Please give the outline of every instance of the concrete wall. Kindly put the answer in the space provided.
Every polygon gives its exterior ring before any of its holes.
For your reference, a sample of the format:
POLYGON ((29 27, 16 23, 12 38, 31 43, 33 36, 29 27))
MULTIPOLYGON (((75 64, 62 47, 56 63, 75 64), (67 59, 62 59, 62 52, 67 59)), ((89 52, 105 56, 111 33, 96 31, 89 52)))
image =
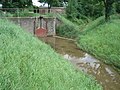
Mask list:
POLYGON ((13 17, 15 18, 11 17, 10 18, 6 18, 16 24, 21 26, 22 28, 28 32, 31 32, 29 33, 34 34, 34 24, 35 18, 31 18, 23 17, 25 18, 21 17, 13 17))
POLYGON ((45 29, 48 30, 47 33, 48 31, 47 35, 55 35, 56 33, 55 29, 56 27, 55 28, 56 24, 56 18, 44 18, 40 19, 41 26, 40 27, 45 29))
POLYGON ((24 30, 31 33, 32 34, 34 34, 34 30, 36 30, 36 29, 41 27, 47 30, 48 30, 47 36, 48 35, 55 35, 56 34, 55 30, 57 25, 58 26, 60 23, 60 21, 58 19, 54 18, 43 18, 41 21, 39 18, 27 17, 11 17, 7 19, 9 20, 16 24, 21 26, 24 30))
MULTIPOLYGON (((65 8, 63 7, 51 7, 50 12, 55 13, 65 13, 65 8)), ((39 13, 42 14, 48 13, 48 8, 46 7, 40 7, 39 9, 39 13)))

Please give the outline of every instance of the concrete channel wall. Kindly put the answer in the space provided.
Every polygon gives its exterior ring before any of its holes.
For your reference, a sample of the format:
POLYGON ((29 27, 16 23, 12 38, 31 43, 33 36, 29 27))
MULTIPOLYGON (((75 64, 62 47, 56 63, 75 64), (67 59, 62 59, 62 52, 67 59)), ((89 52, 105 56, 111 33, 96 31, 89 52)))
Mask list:
POLYGON ((7 19, 18 25, 19 25, 26 31, 32 33, 30 34, 34 34, 34 24, 35 18, 31 17, 27 18, 28 17, 8 17, 7 19))
POLYGON ((8 17, 7 19, 18 25, 19 25, 26 31, 32 33, 30 34, 34 34, 34 30, 36 30, 36 29, 41 27, 47 30, 48 30, 47 35, 54 35, 57 33, 55 32, 56 26, 59 26, 60 22, 58 19, 54 18, 44 18, 44 17, 41 19, 38 18, 40 17, 34 18, 36 17, 8 17))
POLYGON ((36 24, 41 24, 36 26, 42 28, 43 28, 47 30, 47 34, 48 36, 53 35, 57 34, 56 33, 55 29, 56 27, 56 18, 43 18, 43 17, 37 20, 39 20, 39 23, 36 24))

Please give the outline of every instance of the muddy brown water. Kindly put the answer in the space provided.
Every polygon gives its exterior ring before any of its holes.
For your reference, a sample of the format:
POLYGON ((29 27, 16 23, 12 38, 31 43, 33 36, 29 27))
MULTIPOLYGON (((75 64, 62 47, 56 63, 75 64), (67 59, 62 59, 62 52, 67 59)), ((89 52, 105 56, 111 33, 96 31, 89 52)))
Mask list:
POLYGON ((68 60, 78 68, 88 74, 94 76, 97 81, 102 85, 104 90, 120 90, 120 75, 111 67, 103 63, 87 53, 84 52, 77 47, 74 41, 65 39, 63 39, 56 37, 46 37, 42 38, 38 38, 41 39, 48 44, 60 54, 62 54, 64 58, 68 60))

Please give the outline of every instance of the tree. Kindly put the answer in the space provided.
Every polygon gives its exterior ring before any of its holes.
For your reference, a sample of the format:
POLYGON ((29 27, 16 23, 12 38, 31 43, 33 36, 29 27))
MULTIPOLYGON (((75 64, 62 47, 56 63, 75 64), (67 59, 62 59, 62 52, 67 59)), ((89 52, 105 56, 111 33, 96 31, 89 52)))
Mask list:
POLYGON ((103 12, 103 7, 102 3, 97 0, 78 0, 79 7, 78 8, 78 9, 80 13, 80 15, 83 15, 89 17, 95 18, 99 17, 103 15, 103 14, 102 10, 103 12))
POLYGON ((76 0, 72 1, 74 0, 69 0, 68 3, 68 5, 66 11, 68 18, 78 18, 78 19, 82 17, 82 16, 89 17, 95 19, 103 15, 105 15, 105 19, 107 22, 110 18, 111 12, 112 14, 113 6, 112 8, 114 2, 115 3, 116 1, 116 12, 118 12, 119 14, 120 10, 120 0, 76 0))
POLYGON ((72 1, 74 0, 69 0, 68 3, 67 10, 66 8, 67 16, 70 18, 76 18, 80 19, 81 18, 92 17, 94 19, 103 15, 103 11, 102 13, 104 7, 102 2, 101 2, 98 0, 76 0, 72 1))
POLYGON ((73 2, 73 0, 69 0, 68 3, 68 5, 66 9, 66 13, 68 18, 71 19, 77 18, 79 12, 77 10, 78 6, 78 2, 77 4, 78 0, 74 0, 73 2))
POLYGON ((105 19, 107 22, 110 18, 112 7, 113 2, 114 4, 114 0, 102 0, 104 1, 105 11, 105 19))
POLYGON ((32 6, 32 0, 2 0, 3 8, 26 8, 30 6, 32 6))
POLYGON ((116 8, 116 12, 119 13, 120 13, 120 0, 116 0, 115 2, 116 8))

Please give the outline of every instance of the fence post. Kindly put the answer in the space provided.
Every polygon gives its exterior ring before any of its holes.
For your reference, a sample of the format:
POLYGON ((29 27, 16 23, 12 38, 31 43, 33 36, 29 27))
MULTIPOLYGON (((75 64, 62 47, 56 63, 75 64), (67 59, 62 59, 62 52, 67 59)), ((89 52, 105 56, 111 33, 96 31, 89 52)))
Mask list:
POLYGON ((34 27, 33 34, 35 35, 36 23, 36 19, 35 17, 33 24, 34 22, 34 27))
POLYGON ((56 24, 56 18, 53 18, 53 29, 54 33, 53 31, 54 35, 53 33, 54 37, 56 34, 56 26, 55 28, 56 24))
POLYGON ((40 21, 40 28, 43 28, 43 17, 41 16, 39 17, 40 21))

